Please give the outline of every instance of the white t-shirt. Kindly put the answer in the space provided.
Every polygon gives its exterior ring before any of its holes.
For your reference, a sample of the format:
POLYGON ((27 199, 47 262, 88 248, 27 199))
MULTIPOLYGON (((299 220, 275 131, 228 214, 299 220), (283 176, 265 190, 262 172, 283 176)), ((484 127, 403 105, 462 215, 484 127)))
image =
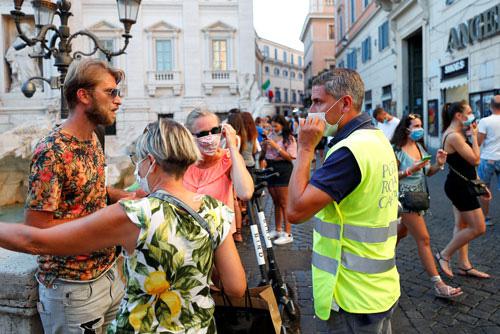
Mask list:
POLYGON ((383 131, 384 135, 389 139, 387 140, 391 140, 394 134, 395 130, 398 125, 400 121, 397 117, 393 117, 391 121, 389 121, 386 123, 382 123, 378 122, 377 125, 378 128, 383 131))
POLYGON ((481 147, 481 153, 480 155, 481 159, 490 160, 500 160, 500 115, 493 114, 489 116, 481 119, 478 126, 478 132, 482 133, 486 135, 485 139, 481 147))

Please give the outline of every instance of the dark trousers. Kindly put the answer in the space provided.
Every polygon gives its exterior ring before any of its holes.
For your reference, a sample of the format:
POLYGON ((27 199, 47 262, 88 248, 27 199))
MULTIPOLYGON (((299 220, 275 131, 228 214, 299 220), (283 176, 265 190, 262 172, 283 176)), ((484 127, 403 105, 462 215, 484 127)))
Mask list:
POLYGON ((360 333, 373 334, 392 334, 391 322, 391 318, 396 307, 394 305, 389 312, 385 312, 382 314, 355 314, 346 312, 342 310, 338 312, 332 311, 329 320, 327 321, 328 327, 328 333, 337 334, 356 334, 360 333))

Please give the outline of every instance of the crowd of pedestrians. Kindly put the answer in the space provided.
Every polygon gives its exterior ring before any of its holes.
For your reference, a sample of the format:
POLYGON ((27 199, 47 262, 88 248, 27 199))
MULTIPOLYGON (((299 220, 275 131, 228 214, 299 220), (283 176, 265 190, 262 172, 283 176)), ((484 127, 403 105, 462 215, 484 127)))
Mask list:
POLYGON ((303 223, 316 216, 313 234, 312 279, 315 313, 333 333, 390 333, 392 316, 400 295, 399 276, 396 265, 397 243, 409 233, 416 241, 419 256, 438 297, 452 299, 464 294, 461 288, 448 285, 439 275, 437 267, 449 278, 456 274, 484 279, 490 276, 473 266, 468 257, 469 242, 485 233, 491 191, 486 186, 481 196, 470 191, 471 182, 479 177, 489 186, 493 175, 500 175, 500 95, 492 100, 492 115, 477 123, 466 101, 446 105, 443 111, 443 141, 433 160, 425 146, 422 118, 416 114, 404 115, 400 120, 378 107, 371 116, 363 111, 364 85, 358 73, 347 69, 335 69, 317 76, 312 85, 312 103, 307 118, 300 114, 253 117, 249 112, 232 109, 224 121, 204 107, 192 109, 183 125, 173 120, 163 119, 148 125, 137 140, 135 153, 131 155, 138 190, 131 192, 106 187, 104 173, 105 157, 94 133, 97 126, 113 124, 121 101, 118 85, 125 73, 99 60, 85 59, 72 62, 63 89, 71 112, 69 119, 37 143, 32 159, 24 225, 0 224, 0 246, 17 251, 39 254, 37 279, 40 283, 39 313, 46 333, 126 333, 215 333, 214 304, 209 289, 222 289, 230 296, 244 296, 247 280, 234 242, 243 242, 242 228, 247 220, 246 205, 254 191, 253 174, 256 168, 270 168, 279 173, 268 180, 268 190, 274 205, 274 226, 270 234, 277 246, 293 242, 292 225, 303 223), (430 202, 426 178, 443 171, 447 163, 449 171, 444 188, 453 207, 455 228, 450 243, 433 254, 424 217, 430 202), (121 255, 124 260, 124 285, 116 264, 121 255), (456 252, 458 256, 457 268, 453 271, 450 262, 456 252), (399 202, 402 206, 400 220, 397 215, 399 202))

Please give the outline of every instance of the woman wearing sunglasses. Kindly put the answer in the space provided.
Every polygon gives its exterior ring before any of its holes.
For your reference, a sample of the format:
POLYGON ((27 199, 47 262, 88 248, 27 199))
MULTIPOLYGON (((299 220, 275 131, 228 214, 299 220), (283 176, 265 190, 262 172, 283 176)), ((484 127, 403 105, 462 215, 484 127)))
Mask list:
MULTIPOLYGON (((199 152, 188 130, 178 123, 167 119, 162 119, 158 122, 152 123, 137 142, 136 159, 136 174, 142 189, 152 195, 143 199, 123 200, 85 217, 47 229, 39 229, 20 224, 0 224, 0 246, 11 250, 36 254, 68 255, 85 253, 113 246, 122 246, 125 259, 124 272, 126 279, 126 291, 116 318, 108 328, 108 333, 212 333, 216 330, 213 316, 214 302, 210 294, 210 274, 214 264, 224 285, 225 293, 242 297, 246 288, 245 273, 232 238, 228 238, 233 213, 222 203, 209 196, 201 196, 183 187, 183 175, 187 168, 199 158, 199 152), (205 220, 204 225, 185 209, 160 197, 168 194, 184 202, 188 208, 197 212, 205 220)), ((80 324, 75 324, 75 332, 81 332, 80 324)))
POLYGON ((399 194, 409 201, 402 200, 403 210, 401 216, 401 222, 398 226, 398 242, 410 232, 417 244, 418 253, 421 261, 434 286, 434 292, 437 297, 451 299, 459 296, 463 293, 460 288, 454 288, 446 284, 441 278, 437 271, 430 245, 430 239, 424 218, 425 208, 418 208, 418 203, 410 203, 411 195, 418 193, 428 197, 425 177, 434 175, 442 169, 446 161, 446 152, 438 149, 435 165, 430 164, 430 157, 426 151, 423 141, 424 132, 420 115, 410 114, 401 120, 395 131, 391 141, 397 158, 399 169, 399 194))
MULTIPOLYGON (((201 153, 202 159, 189 167, 184 176, 184 184, 187 189, 197 193, 210 195, 219 200, 234 210, 236 196, 245 202, 252 197, 254 186, 252 178, 239 151, 236 133, 233 127, 228 124, 220 125, 217 115, 206 110, 195 109, 187 116, 186 126, 194 136, 198 147, 201 153), (222 136, 225 140, 225 149, 220 146, 222 136)), ((235 220, 231 228, 234 240, 241 241, 241 228, 237 227, 235 220)))

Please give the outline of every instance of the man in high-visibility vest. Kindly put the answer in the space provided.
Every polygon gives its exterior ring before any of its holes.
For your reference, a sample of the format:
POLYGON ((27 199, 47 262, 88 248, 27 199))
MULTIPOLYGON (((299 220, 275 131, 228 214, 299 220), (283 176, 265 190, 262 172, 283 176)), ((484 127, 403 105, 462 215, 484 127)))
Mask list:
POLYGON ((397 224, 398 188, 397 164, 390 143, 381 131, 373 126, 369 115, 361 112, 364 93, 364 84, 358 73, 350 69, 337 68, 314 79, 312 90, 312 104, 308 118, 301 121, 298 139, 298 149, 297 160, 290 180, 287 211, 289 221, 296 224, 301 223, 316 215, 313 237, 312 268, 314 306, 316 315, 321 319, 328 321, 329 333, 392 333, 390 320, 400 295, 399 277, 395 264, 395 252, 397 224), (310 164, 314 156, 314 148, 323 136, 334 136, 322 167, 310 177, 310 164))

